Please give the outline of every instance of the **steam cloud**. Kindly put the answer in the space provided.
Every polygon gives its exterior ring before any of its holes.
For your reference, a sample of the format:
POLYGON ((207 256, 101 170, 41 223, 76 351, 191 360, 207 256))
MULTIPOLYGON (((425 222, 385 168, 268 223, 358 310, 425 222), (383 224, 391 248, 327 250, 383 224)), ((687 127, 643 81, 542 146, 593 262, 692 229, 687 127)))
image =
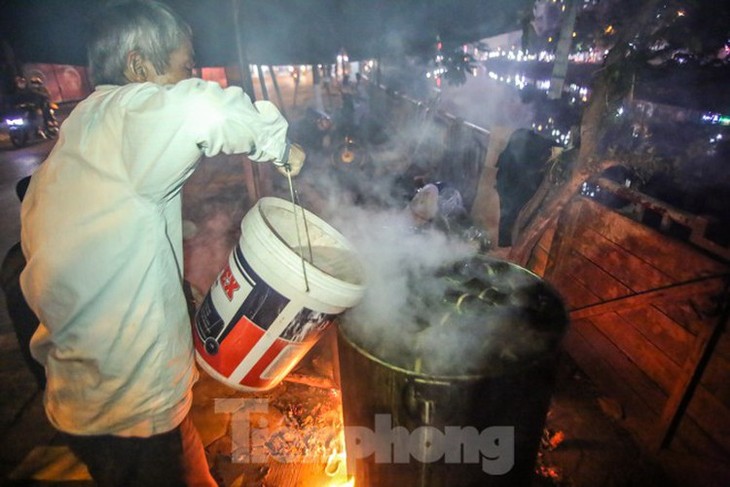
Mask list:
MULTIPOLYGON (((351 340, 386 363, 427 375, 456 376, 470 374, 499 373, 509 366, 547 350, 561 334, 566 321, 558 298, 536 277, 508 263, 491 259, 481 260, 473 243, 428 226, 417 226, 406 203, 391 207, 358 205, 350 190, 341 188, 331 174, 319 174, 316 180, 328 190, 316 212, 337 229, 355 246, 362 262, 367 288, 362 303, 344 313, 340 323, 351 340)), ((386 182, 378 189, 372 180, 367 180, 371 189, 382 194, 392 193, 386 182)))
POLYGON ((303 206, 317 214, 341 232, 356 248, 363 265, 367 287, 362 303, 344 313, 340 324, 352 341, 387 363, 419 373, 434 375, 482 374, 486 369, 497 374, 503 368, 547 350, 563 332, 567 321, 558 298, 536 277, 508 263, 491 259, 480 261, 476 246, 454 234, 448 234, 432 225, 418 226, 408 207, 410 197, 406 197, 401 183, 416 174, 437 177, 434 169, 440 161, 429 160, 434 144, 442 144, 443 133, 426 118, 401 127, 397 135, 391 133, 387 144, 370 148, 373 174, 335 165, 325 154, 311 153, 307 165, 297 181, 303 206), (490 263, 502 264, 502 273, 495 272, 490 263))
POLYGON ((431 375, 460 375, 502 372, 510 367, 547 350, 561 333, 566 322, 558 298, 536 277, 506 262, 479 259, 474 247, 434 229, 414 230, 409 214, 404 210, 376 211, 356 207, 342 208, 329 219, 356 247, 364 264, 367 287, 363 301, 344 315, 341 324, 352 341, 387 363, 406 369, 431 375))

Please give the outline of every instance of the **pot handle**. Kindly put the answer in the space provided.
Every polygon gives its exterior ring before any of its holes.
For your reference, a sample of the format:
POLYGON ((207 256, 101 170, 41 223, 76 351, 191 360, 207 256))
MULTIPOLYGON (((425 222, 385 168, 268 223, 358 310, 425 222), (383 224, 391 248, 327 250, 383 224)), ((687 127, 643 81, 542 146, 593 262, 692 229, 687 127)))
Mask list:
POLYGON ((436 407, 436 402, 424 396, 418 389, 416 382, 412 380, 407 380, 403 388, 403 400, 405 409, 409 416, 424 425, 428 425, 432 423, 436 407))

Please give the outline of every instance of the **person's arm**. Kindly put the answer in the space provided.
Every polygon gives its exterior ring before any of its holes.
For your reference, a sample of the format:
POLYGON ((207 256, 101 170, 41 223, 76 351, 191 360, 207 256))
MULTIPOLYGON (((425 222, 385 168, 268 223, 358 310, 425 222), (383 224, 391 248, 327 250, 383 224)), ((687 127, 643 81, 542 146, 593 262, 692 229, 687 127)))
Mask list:
MULTIPOLYGON (((214 92, 221 90, 224 101, 222 105, 209 107, 213 109, 222 108, 221 120, 227 120, 229 125, 225 123, 215 125, 198 143, 207 156, 221 152, 228 153, 245 152, 250 159, 259 162, 268 161, 273 162, 282 173, 289 172, 294 176, 298 174, 304 162, 305 154, 299 145, 288 143, 287 136, 288 124, 276 106, 272 102, 264 100, 251 103, 250 98, 238 87, 222 89, 215 82, 206 88, 214 92), (249 144, 248 150, 237 150, 236 144, 249 144)), ((200 110, 205 112, 207 107, 200 110)))
POLYGON ((190 103, 190 115, 197 128, 196 143, 208 157, 221 153, 246 153, 250 159, 258 162, 269 161, 283 161, 287 148, 286 136, 288 123, 274 104, 268 101, 259 101, 252 103, 249 97, 238 87, 221 88, 218 84, 197 80, 187 80, 170 89, 179 91, 184 103, 190 103))
POLYGON ((237 87, 222 89, 219 84, 190 78, 173 86, 161 87, 150 83, 122 88, 121 101, 124 113, 122 132, 123 142, 123 155, 130 177, 141 192, 160 195, 175 192, 190 174, 201 155, 212 156, 221 153, 230 154, 237 153, 246 154, 254 161, 270 161, 282 165, 291 152, 286 137, 288 124, 276 107, 270 102, 253 102, 237 87))

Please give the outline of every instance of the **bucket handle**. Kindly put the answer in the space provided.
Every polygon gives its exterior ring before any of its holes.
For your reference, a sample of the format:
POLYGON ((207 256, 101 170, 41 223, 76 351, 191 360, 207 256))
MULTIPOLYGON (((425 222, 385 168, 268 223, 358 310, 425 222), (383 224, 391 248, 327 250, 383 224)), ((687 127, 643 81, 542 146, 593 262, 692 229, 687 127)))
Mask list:
POLYGON ((313 254, 306 216, 304 208, 299 203, 299 198, 294 186, 291 174, 291 168, 287 163, 285 167, 291 198, 293 208, 294 222, 296 230, 298 247, 302 249, 300 254, 302 266, 302 270, 305 284, 305 293, 310 291, 307 274, 304 254, 299 227, 297 220, 297 206, 301 207, 303 221, 307 242, 309 254, 309 261, 313 266, 313 254))

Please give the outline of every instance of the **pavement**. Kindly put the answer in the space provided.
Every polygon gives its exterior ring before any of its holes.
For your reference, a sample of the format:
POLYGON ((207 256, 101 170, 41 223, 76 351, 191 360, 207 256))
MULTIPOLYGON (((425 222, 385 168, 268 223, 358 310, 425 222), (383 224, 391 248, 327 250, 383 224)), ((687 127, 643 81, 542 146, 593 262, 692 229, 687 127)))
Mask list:
MULTIPOLYGON (((342 438, 337 433, 341 425, 341 403, 334 357, 336 342, 333 328, 280 385, 266 393, 243 393, 216 381, 203 372, 194 390, 193 419, 201 434, 212 471, 222 486, 347 486, 347 475, 342 466, 342 438), (238 443, 232 411, 224 406, 231 403, 244 408, 252 400, 265 400, 269 408, 255 419, 260 434, 247 445, 238 443)), ((620 419, 611 415, 611 407, 567 355, 562 355, 539 458, 534 486, 611 487, 645 486, 670 487, 674 484, 657 463, 639 447, 621 426, 620 419)), ((0 477, 3 485, 44 486, 49 485, 94 486, 85 468, 70 452, 44 415, 42 396, 22 359, 15 336, 3 306, 0 316, 0 477)), ((204 161, 185 187, 183 212, 187 222, 185 246, 186 276, 200 295, 204 294, 217 275, 238 237, 238 226, 249 205, 241 157, 219 156, 204 161)), ((17 207, 6 193, 15 184, 4 179, 0 218, 3 222, 3 252, 18 238, 17 207)), ((33 159, 22 168, 31 171, 51 148, 52 142, 38 144, 23 157, 33 159)), ((303 81, 299 95, 299 110, 310 101, 303 81)), ((10 151, 7 140, 0 138, 0 151, 10 151)), ((289 117, 297 116, 297 107, 289 106, 289 117)))

